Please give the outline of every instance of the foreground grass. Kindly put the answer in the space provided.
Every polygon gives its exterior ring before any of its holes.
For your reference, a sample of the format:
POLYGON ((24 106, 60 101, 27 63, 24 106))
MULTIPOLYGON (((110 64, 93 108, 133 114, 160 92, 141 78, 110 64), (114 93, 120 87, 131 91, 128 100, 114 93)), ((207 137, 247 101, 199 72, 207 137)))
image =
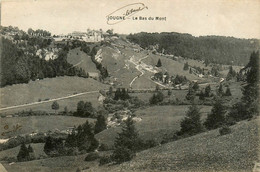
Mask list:
POLYGON ((124 163, 119 166, 105 166, 92 170, 97 171, 154 171, 230 171, 252 171, 254 164, 257 159, 258 147, 259 143, 258 136, 258 125, 260 121, 259 118, 249 121, 243 121, 231 127, 233 133, 226 135, 220 136, 218 130, 214 130, 203 133, 187 138, 172 142, 147 150, 140 152, 132 161, 124 163))

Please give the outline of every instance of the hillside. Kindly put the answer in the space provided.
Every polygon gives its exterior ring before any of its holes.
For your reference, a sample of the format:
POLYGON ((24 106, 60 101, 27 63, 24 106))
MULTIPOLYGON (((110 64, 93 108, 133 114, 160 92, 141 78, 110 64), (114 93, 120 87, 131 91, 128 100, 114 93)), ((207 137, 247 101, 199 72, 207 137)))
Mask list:
POLYGON ((98 73, 100 72, 96 69, 96 65, 92 62, 91 57, 87 55, 87 54, 82 51, 80 51, 80 48, 77 48, 73 49, 68 52, 67 59, 68 63, 72 64, 74 67, 76 66, 82 69, 86 72, 94 72, 98 73))
MULTIPOLYGON (((100 62, 108 71, 110 77, 107 78, 108 82, 114 84, 117 86, 136 89, 149 88, 154 88, 157 84, 150 79, 155 73, 162 72, 168 72, 172 76, 178 75, 187 77, 188 80, 206 80, 195 75, 183 70, 184 63, 187 61, 180 57, 179 60, 171 59, 167 58, 166 56, 153 54, 151 50, 144 50, 136 44, 131 43, 127 41, 122 38, 117 38, 119 39, 109 41, 108 45, 104 45, 98 49, 100 49, 100 54, 99 58, 100 62), (156 65, 159 59, 160 59, 162 63, 162 67, 156 67, 156 65)), ((197 65, 203 68, 211 69, 211 67, 207 67, 201 62, 197 61, 196 65, 197 65)))
POLYGON ((106 169, 106 171, 250 171, 254 168, 254 163, 258 160, 257 156, 259 143, 258 136, 258 130, 259 118, 249 121, 242 121, 232 127, 232 133, 227 135, 220 136, 218 130, 213 130, 184 139, 172 142, 138 153, 134 159, 129 162, 124 163, 118 166, 104 166, 100 168, 94 168, 93 171, 101 171, 106 169))
POLYGON ((143 48, 150 48, 155 45, 158 44, 159 47, 157 49, 158 53, 163 51, 166 54, 172 54, 176 56, 207 61, 212 62, 224 64, 230 64, 245 65, 248 61, 247 57, 249 56, 251 52, 256 50, 260 48, 259 40, 255 39, 240 39, 232 37, 214 36, 205 36, 195 37, 189 34, 183 34, 171 32, 155 33, 150 33, 143 32, 135 34, 131 34, 126 38, 131 41, 138 44, 143 48))

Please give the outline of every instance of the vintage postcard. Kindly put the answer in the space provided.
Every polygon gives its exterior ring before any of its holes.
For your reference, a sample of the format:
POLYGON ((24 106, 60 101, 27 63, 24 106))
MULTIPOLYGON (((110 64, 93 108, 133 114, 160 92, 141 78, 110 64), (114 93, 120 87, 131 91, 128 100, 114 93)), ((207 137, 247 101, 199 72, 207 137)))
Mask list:
POLYGON ((0 172, 72 172, 157 171, 242 171, 255 172, 260 171, 259 146, 259 61, 260 39, 260 0, 104 0, 1 0, 0 49, 0 172))

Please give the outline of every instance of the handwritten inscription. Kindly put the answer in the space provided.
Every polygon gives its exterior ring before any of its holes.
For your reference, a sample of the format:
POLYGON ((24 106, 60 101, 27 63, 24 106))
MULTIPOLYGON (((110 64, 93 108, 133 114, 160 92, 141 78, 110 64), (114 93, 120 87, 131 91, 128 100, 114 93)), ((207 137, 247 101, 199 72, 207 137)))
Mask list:
POLYGON ((123 21, 127 19, 130 19, 131 16, 145 9, 147 9, 149 8, 142 3, 134 3, 125 6, 118 9, 106 16, 107 18, 107 24, 112 25, 116 24, 123 21))
POLYGON ((8 124, 7 124, 3 127, 5 131, 4 130, 1 134, 2 136, 6 136, 6 134, 13 133, 18 131, 22 129, 22 126, 18 124, 14 125, 11 127, 10 128, 8 124))

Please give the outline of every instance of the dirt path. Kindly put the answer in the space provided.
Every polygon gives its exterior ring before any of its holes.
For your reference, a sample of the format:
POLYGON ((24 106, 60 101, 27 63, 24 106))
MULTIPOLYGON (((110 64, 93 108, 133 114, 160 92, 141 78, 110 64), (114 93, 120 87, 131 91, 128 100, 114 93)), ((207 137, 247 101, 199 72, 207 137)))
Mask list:
POLYGON ((26 104, 11 106, 3 108, 0 108, 0 112, 2 110, 6 110, 18 108, 23 107, 31 106, 41 104, 55 101, 60 100, 68 99, 70 98, 79 96, 89 94, 97 93, 100 91, 87 91, 89 92, 84 92, 72 95, 61 97, 52 99, 39 102, 34 102, 26 104))
POLYGON ((144 73, 144 70, 142 70, 142 67, 140 67, 139 63, 141 63, 141 61, 149 57, 148 55, 144 57, 138 60, 138 61, 136 64, 130 57, 130 60, 129 61, 135 65, 137 65, 135 67, 140 73, 141 71, 141 74, 136 76, 134 79, 133 77, 133 79, 130 83, 129 85, 131 89, 132 87, 132 85, 135 80, 143 75, 144 75, 145 71, 144 73))

